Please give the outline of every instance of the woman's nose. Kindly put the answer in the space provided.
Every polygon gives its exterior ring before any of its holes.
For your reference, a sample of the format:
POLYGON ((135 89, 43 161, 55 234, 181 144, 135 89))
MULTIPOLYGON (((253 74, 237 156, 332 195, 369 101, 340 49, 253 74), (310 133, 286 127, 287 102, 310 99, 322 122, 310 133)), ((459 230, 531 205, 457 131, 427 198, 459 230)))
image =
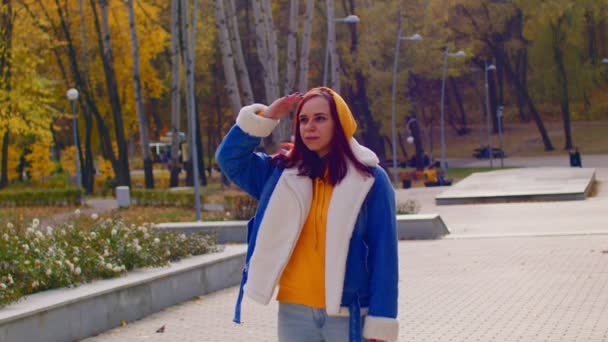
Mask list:
POLYGON ((312 122, 308 122, 308 123, 303 124, 305 130, 308 131, 314 130, 315 126, 312 122))

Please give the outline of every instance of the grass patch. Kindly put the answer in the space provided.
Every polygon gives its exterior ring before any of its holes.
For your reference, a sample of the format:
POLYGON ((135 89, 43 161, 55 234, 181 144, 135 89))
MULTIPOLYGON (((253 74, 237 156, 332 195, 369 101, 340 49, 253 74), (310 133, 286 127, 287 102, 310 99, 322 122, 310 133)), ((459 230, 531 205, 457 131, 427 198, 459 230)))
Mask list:
MULTIPOLYGON (((109 213, 100 215, 104 218, 118 219, 122 220, 129 225, 144 221, 152 223, 177 222, 192 222, 196 220, 196 214, 194 208, 180 207, 155 207, 153 208, 141 206, 132 206, 128 208, 117 209, 109 213)), ((233 220, 232 216, 223 212, 201 211, 201 219, 204 221, 214 221, 233 220)))
MULTIPOLYGON (((503 148, 507 157, 526 156, 537 156, 568 155, 564 148, 565 144, 563 124, 560 120, 550 121, 546 119, 544 123, 555 150, 546 153, 537 127, 533 122, 524 124, 506 122, 504 126, 503 139, 503 148)), ((585 154, 608 154, 608 121, 573 121, 571 127, 574 146, 578 146, 583 156, 583 166, 585 154)), ((471 125, 471 134, 459 136, 451 129, 446 129, 446 158, 471 158, 474 149, 480 146, 479 126, 471 125)), ((440 138, 439 129, 434 129, 433 134, 433 141, 437 147, 440 138)), ((492 147, 499 147, 498 134, 492 134, 492 147)), ((487 145, 487 137, 484 125, 482 138, 483 144, 487 145)), ((437 159, 440 154, 440 150, 437 148, 432 152, 437 159)), ((428 137, 424 137, 425 149, 428 149, 428 137)))
MULTIPOLYGON (((447 169, 447 173, 446 178, 451 179, 455 181, 459 181, 469 176, 474 173, 495 171, 503 169, 512 169, 516 167, 493 168, 487 167, 453 167, 447 169)), ((421 175, 419 179, 412 179, 412 187, 424 187, 424 180, 421 175)), ((399 168, 399 173, 410 173, 416 170, 412 168, 399 168)), ((398 185, 401 186, 401 184, 398 185)))
POLYGON ((452 178, 455 180, 461 180, 469 176, 474 173, 495 171, 503 169, 513 169, 514 167, 497 168, 483 167, 456 167, 452 168, 447 168, 447 178, 452 178))
POLYGON ((22 206, 17 209, 15 208, 0 207, 0 225, 3 226, 10 221, 15 225, 26 225, 32 222, 35 217, 41 220, 49 219, 56 215, 67 212, 73 212, 80 207, 72 206, 63 206, 59 207, 53 206, 22 206))

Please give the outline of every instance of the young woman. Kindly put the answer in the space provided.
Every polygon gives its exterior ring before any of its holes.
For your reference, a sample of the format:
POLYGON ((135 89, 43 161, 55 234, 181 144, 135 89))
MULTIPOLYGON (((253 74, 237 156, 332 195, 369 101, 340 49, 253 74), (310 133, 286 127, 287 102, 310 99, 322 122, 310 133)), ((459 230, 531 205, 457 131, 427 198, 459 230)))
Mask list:
POLYGON ((384 170, 378 166, 378 158, 372 151, 358 144, 353 137, 356 127, 355 119, 341 96, 329 88, 314 88, 304 95, 295 94, 281 98, 268 107, 258 103, 242 108, 233 127, 225 137, 216 154, 216 160, 229 179, 259 201, 256 216, 248 223, 248 249, 234 321, 240 323, 240 305, 243 294, 262 304, 269 302, 277 285, 279 306, 278 325, 278 341, 299 341, 358 342, 362 340, 395 341, 398 336, 397 305, 398 279, 398 261, 394 191, 384 170), (271 156, 253 152, 263 136, 268 136, 277 124, 296 105, 294 146, 288 153, 271 156))

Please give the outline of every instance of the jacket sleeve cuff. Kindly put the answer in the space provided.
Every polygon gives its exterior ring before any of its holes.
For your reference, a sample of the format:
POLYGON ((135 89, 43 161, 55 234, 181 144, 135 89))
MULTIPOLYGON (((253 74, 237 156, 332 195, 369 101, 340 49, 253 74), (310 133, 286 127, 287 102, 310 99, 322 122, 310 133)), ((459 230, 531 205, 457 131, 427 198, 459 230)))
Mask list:
POLYGON ((235 122, 242 130, 250 135, 257 137, 265 137, 269 136, 280 120, 271 119, 255 114, 257 112, 266 110, 267 106, 260 104, 251 104, 253 105, 244 106, 240 111, 235 122))
POLYGON ((376 339, 386 341, 398 341, 399 324, 398 320, 392 318, 372 316, 366 316, 363 331, 363 337, 366 339, 376 339))

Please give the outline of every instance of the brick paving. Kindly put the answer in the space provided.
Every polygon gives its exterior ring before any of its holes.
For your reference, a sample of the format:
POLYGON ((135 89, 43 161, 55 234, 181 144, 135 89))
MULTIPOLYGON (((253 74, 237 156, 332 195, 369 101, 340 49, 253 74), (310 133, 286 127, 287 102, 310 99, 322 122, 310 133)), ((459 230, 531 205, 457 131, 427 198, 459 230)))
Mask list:
MULTIPOLYGON (((593 236, 570 236, 444 240, 428 241, 404 241, 399 243, 400 263, 400 283, 399 318, 401 326, 399 341, 568 341, 608 341, 608 235, 593 236)), ((276 341, 276 301, 266 307, 246 300, 243 309, 244 324, 236 325, 231 322, 232 312, 237 289, 231 288, 170 308, 141 320, 83 341, 89 342, 140 341, 215 341, 220 340, 243 341, 276 341), (160 326, 165 326, 164 333, 155 333, 160 326)))
MULTIPOLYGON (((486 342, 490 341, 539 342, 608 342, 608 228, 606 210, 608 206, 608 157, 588 158, 583 161, 597 163, 599 184, 597 197, 582 201, 551 203, 517 203, 459 206, 434 206, 434 188, 397 193, 397 200, 412 196, 421 203, 422 212, 440 212, 453 234, 449 239, 426 241, 403 241, 399 243, 400 271, 399 321, 401 326, 399 341, 418 342, 486 342), (526 237, 516 236, 523 233, 531 234, 526 237)), ((89 342, 188 341, 276 341, 276 301, 265 307, 245 299, 243 307, 243 325, 231 323, 238 288, 231 288, 173 307, 84 341, 89 342), (155 331, 163 326, 165 330, 162 334, 155 331)))

